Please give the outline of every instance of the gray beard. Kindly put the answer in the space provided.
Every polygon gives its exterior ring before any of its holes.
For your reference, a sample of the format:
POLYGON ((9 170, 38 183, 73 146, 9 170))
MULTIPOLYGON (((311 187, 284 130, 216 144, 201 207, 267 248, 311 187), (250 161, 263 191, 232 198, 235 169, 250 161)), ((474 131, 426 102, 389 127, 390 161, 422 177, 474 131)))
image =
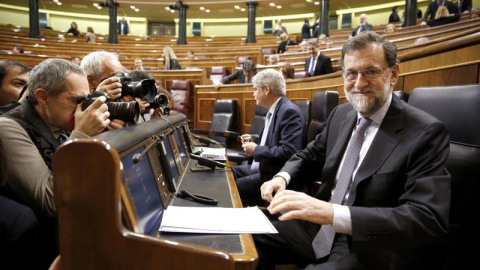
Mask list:
POLYGON ((386 101, 390 92, 390 78, 388 78, 384 85, 383 92, 379 93, 375 90, 375 95, 373 99, 369 98, 365 96, 352 95, 352 92, 367 92, 373 90, 369 88, 361 90, 354 88, 349 91, 345 89, 346 97, 355 110, 361 114, 367 116, 369 116, 376 112, 386 101))

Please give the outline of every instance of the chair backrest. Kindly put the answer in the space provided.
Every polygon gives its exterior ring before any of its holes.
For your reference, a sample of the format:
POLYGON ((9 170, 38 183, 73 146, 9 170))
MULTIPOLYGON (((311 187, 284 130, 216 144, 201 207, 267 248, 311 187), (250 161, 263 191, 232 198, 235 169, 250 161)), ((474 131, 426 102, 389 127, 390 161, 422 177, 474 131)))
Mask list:
POLYGON ((219 81, 224 77, 227 75, 227 71, 225 67, 223 66, 214 66, 211 68, 211 72, 209 77, 214 83, 219 81))
POLYGON ((468 255, 469 249, 473 249, 476 242, 466 236, 475 234, 476 226, 471 214, 476 212, 476 199, 478 192, 480 179, 480 84, 469 85, 438 87, 419 87, 414 89, 410 95, 408 103, 429 113, 444 123, 450 137, 450 153, 445 165, 451 176, 451 199, 449 231, 447 237, 447 247, 462 247, 460 254, 467 254, 466 257, 471 257, 475 255, 468 255), (466 248, 467 253, 463 252, 466 248))
POLYGON ((248 59, 249 60, 251 59, 247 56, 239 56, 238 59, 238 65, 242 66, 244 62, 245 63, 248 59))
POLYGON ((262 54, 265 55, 276 54, 276 50, 272 48, 262 48, 262 54))
MULTIPOLYGON (((237 100, 216 100, 215 107, 210 128, 210 130, 222 132, 227 131, 236 131, 237 123, 237 100)), ((219 136, 209 135, 209 137, 215 140, 224 144, 228 147, 231 140, 228 140, 228 138, 219 136)))
POLYGON ((180 112, 184 114, 188 117, 190 105, 190 88, 191 90, 190 82, 187 80, 173 80, 171 88, 171 91, 173 102, 172 110, 180 112))
POLYGON ((408 102, 409 97, 409 93, 405 92, 402 90, 397 90, 393 92, 402 100, 406 102, 408 102))
POLYGON ((305 78, 309 77, 309 75, 307 71, 298 71, 300 72, 295 72, 294 74, 294 78, 296 79, 301 78, 305 78))
POLYGON ((294 103, 301 109, 301 110, 305 117, 305 122, 307 128, 310 122, 311 105, 311 101, 309 100, 299 100, 294 103))
POLYGON ((332 91, 321 91, 314 93, 314 94, 311 106, 310 118, 310 122, 308 126, 307 135, 307 143, 315 139, 315 136, 323 131, 325 122, 331 112, 339 103, 339 95, 337 91, 332 91))
POLYGON ((249 133, 250 134, 254 136, 258 136, 258 138, 263 131, 265 123, 266 115, 268 113, 268 109, 264 107, 260 106, 256 106, 255 110, 255 114, 250 128, 249 133))

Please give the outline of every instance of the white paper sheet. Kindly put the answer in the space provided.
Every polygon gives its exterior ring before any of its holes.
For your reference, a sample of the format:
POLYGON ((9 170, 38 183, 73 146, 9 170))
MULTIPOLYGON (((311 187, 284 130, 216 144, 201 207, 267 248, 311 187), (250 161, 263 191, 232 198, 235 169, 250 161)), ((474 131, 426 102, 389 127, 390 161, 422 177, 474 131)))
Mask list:
POLYGON ((200 233, 227 234, 253 234, 278 233, 266 216, 257 207, 241 208, 202 207, 185 207, 169 206, 164 212, 161 224, 160 231, 169 232, 200 233))

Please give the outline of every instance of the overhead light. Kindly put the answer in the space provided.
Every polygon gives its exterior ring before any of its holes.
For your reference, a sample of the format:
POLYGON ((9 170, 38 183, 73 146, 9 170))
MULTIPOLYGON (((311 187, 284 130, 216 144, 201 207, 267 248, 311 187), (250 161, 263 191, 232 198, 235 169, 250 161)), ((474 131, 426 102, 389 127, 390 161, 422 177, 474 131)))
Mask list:
POLYGON ((205 10, 205 7, 201 6, 203 7, 198 8, 201 10, 205 10))
POLYGON ((57 5, 62 5, 62 3, 61 2, 57 2, 57 5))
POLYGON ((270 3, 269 5, 273 7, 275 6, 275 3, 270 3))
POLYGON ((281 9, 283 7, 279 5, 278 7, 277 5, 277 9, 281 9))
POLYGON ((236 9, 240 9, 240 6, 239 5, 235 5, 234 8, 236 9))
POLYGON ((166 10, 170 10, 170 7, 168 6, 165 7, 166 10))
POLYGON ((93 3, 93 6, 98 7, 100 5, 97 3, 93 3))
POLYGON ((241 8, 241 11, 245 11, 246 9, 245 8, 241 8))
POLYGON ((171 8, 170 12, 173 13, 176 11, 172 9, 171 8))
POLYGON ((208 13, 210 12, 210 9, 208 9, 204 10, 208 13))
POLYGON ((135 10, 135 12, 139 12, 139 9, 137 8, 133 10, 135 10))
POLYGON ((53 0, 54 3, 55 1, 55 3, 59 1, 57 0, 53 0))
POLYGON ((315 5, 319 5, 321 3, 319 2, 314 2, 315 5))
POLYGON ((306 2, 312 2, 312 0, 306 0, 306 2))
POLYGON ((97 6, 97 9, 102 9, 102 7, 101 6, 97 6))
POLYGON ((135 6, 131 5, 133 6, 130 6, 131 9, 135 9, 135 6))

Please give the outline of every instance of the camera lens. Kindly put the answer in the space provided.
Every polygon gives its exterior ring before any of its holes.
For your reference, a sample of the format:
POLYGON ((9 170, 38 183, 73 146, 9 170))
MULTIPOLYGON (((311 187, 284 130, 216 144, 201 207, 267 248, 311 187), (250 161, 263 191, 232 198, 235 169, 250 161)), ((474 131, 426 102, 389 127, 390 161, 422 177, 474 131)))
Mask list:
POLYGON ((152 102, 154 99, 157 92, 157 89, 155 84, 155 80, 148 79, 144 79, 146 80, 132 82, 132 81, 122 85, 122 96, 130 95, 134 97, 138 97, 147 102, 152 102))
POLYGON ((125 122, 134 123, 136 123, 139 117, 139 113, 140 111, 138 102, 134 101, 130 101, 132 102, 106 102, 110 115, 109 119, 117 119, 121 120, 125 122))

